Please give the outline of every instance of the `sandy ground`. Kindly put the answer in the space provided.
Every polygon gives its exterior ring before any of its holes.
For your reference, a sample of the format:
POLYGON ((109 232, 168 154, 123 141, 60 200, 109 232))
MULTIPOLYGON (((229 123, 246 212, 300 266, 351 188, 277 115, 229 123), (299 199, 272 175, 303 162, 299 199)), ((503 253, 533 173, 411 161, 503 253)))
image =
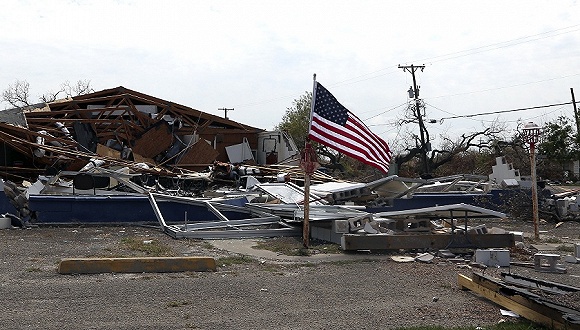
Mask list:
MULTIPOLYGON (((5 329, 185 329, 326 329, 330 328, 387 329, 413 325, 480 326, 515 320, 501 315, 499 306, 469 291, 461 291, 457 285, 457 274, 470 274, 470 270, 461 265, 443 258, 436 258, 433 263, 399 263, 392 260, 393 254, 344 253, 294 257, 253 248, 258 240, 231 240, 207 241, 170 238, 154 227, 55 227, 0 230, 0 248, 2 259, 0 266, 0 328, 5 329), (59 275, 57 270, 60 259, 74 257, 119 257, 148 255, 127 243, 149 241, 163 248, 161 254, 176 256, 208 256, 216 258, 218 266, 217 272, 71 275, 59 275)), ((533 252, 542 251, 564 254, 562 246, 580 242, 580 222, 567 222, 557 226, 548 223, 541 226, 542 240, 537 242, 526 240, 526 248, 511 257, 529 261, 533 252)), ((505 271, 580 287, 580 264, 566 264, 567 274, 539 273, 530 268, 513 266, 505 271)), ((529 224, 503 222, 488 225, 523 231, 528 238, 533 230, 529 224)))

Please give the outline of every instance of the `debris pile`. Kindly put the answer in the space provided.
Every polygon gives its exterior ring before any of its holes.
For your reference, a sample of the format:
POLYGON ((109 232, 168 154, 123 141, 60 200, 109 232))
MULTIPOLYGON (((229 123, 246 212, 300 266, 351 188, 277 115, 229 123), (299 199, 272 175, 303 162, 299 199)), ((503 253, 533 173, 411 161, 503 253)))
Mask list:
POLYGON ((471 277, 460 274, 458 276, 458 283, 461 288, 470 290, 490 300, 495 303, 532 321, 550 328, 559 329, 580 329, 580 288, 553 282, 545 281, 503 272, 501 274, 501 278, 497 278, 474 271, 471 277))
POLYGON ((286 135, 276 132, 269 132, 181 105, 163 100, 122 87, 107 90, 63 100, 14 109, 0 111, 0 139, 3 143, 5 151, 0 158, 0 170, 4 176, 13 179, 32 179, 41 174, 55 174, 61 171, 79 171, 91 163, 104 168, 125 167, 134 173, 156 176, 186 176, 205 169, 215 161, 237 163, 247 162, 256 165, 274 164, 297 153, 296 148, 286 135), (263 144, 258 148, 259 140, 263 144), (256 158, 265 161, 260 163, 256 158))

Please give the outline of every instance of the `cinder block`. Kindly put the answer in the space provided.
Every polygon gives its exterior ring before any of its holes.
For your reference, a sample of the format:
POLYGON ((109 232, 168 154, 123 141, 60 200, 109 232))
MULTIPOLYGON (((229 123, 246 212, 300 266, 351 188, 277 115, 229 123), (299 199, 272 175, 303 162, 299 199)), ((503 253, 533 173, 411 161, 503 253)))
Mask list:
POLYGON ((332 229, 334 233, 349 233, 349 224, 348 220, 335 220, 333 221, 332 222, 332 229))
POLYGON ((501 249, 477 249, 475 252, 475 262, 485 265, 489 267, 510 267, 510 254, 509 250, 501 249))
POLYGON ((469 233, 482 234, 487 234, 488 232, 486 225, 478 225, 480 226, 473 227, 468 230, 469 233))
POLYGON ((378 228, 378 224, 374 223, 374 224, 371 222, 369 222, 365 224, 364 229, 365 233, 370 234, 377 234, 379 233, 378 228))
POLYGON ((379 225, 379 228, 382 228, 388 230, 396 230, 396 225, 397 221, 393 219, 381 219, 376 221, 379 225))
POLYGON ((407 232, 431 232, 431 221, 424 219, 399 219, 396 226, 398 230, 401 230, 407 232))
POLYGON ((362 215, 364 216, 360 216, 348 219, 350 229, 348 230, 351 232, 356 232, 357 230, 361 230, 363 229, 365 224, 373 220, 372 215, 362 215))
POLYGON ((550 254, 536 253, 534 256, 534 269, 539 272, 562 273, 567 273, 567 269, 557 262, 560 260, 560 255, 554 254, 550 254))
POLYGON ((216 266, 215 259, 210 257, 145 257, 141 258, 71 258, 61 260, 58 270, 59 274, 85 274, 108 273, 121 273, 166 272, 206 271, 216 271, 216 266))

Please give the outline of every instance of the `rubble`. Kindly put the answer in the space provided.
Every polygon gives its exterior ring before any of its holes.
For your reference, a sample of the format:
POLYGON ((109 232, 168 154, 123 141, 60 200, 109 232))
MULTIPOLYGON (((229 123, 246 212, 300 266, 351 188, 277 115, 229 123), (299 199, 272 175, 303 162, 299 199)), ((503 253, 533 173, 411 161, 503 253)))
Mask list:
MULTIPOLYGON (((5 151, 1 168, 6 178, 3 189, 11 207, 5 207, 23 226, 62 223, 106 223, 119 221, 157 223, 173 237, 229 236, 232 230, 250 235, 262 235, 241 230, 241 226, 263 227, 266 218, 282 230, 259 231, 265 235, 298 235, 296 228, 304 224, 304 172, 298 165, 298 149, 290 137, 279 131, 269 132, 121 87, 63 100, 6 111, 0 114, 0 138, 4 143, 5 151), (209 229, 218 227, 221 234, 211 234, 209 229)), ((343 250, 363 250, 471 248, 509 248, 522 239, 517 233, 497 231, 481 223, 473 225, 467 223, 477 219, 506 217, 495 206, 520 184, 519 172, 499 156, 490 177, 464 174, 432 179, 405 178, 392 175, 369 182, 350 182, 339 180, 319 170, 312 174, 309 201, 312 237, 340 244, 343 250)))
POLYGON ((541 281, 525 277, 502 273, 507 280, 500 279, 474 271, 470 277, 462 274, 458 274, 458 285, 465 290, 470 290, 513 312, 532 321, 553 329, 580 329, 580 306, 567 302, 576 301, 580 288, 561 285, 557 283, 541 281), (557 292, 554 288, 560 288, 557 292))

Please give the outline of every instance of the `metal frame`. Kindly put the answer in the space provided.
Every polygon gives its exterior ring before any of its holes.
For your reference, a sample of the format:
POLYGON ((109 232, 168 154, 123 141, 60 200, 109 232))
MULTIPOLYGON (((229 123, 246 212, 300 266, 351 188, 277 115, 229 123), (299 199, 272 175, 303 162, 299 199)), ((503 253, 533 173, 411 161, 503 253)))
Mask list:
POLYGON ((302 232, 301 228, 288 225, 281 221, 280 217, 269 214, 265 212, 255 212, 246 208, 209 201, 202 201, 181 197, 161 195, 149 193, 148 198, 161 227, 165 233, 174 238, 224 239, 241 238, 273 237, 282 236, 299 236, 302 232), (204 205, 222 221, 210 222, 200 222, 188 224, 186 219, 184 225, 167 225, 159 208, 155 198, 166 199, 184 203, 201 203, 204 205), (238 220, 229 220, 220 210, 225 211, 240 211, 248 213, 249 218, 238 220), (249 227, 257 227, 267 225, 277 225, 281 228, 270 228, 266 229, 262 228, 246 229, 249 227))

